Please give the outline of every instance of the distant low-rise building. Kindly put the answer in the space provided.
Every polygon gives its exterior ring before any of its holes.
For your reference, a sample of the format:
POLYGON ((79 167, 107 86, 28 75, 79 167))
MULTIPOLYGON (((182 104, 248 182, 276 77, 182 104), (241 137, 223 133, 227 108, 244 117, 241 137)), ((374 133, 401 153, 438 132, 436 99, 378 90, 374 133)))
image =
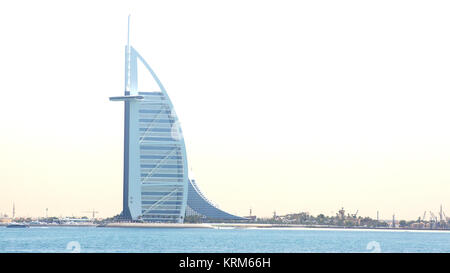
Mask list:
POLYGON ((0 223, 9 223, 13 220, 12 219, 6 216, 1 215, 0 218, 0 223))
POLYGON ((410 227, 413 228, 417 229, 421 229, 426 228, 426 224, 422 222, 415 222, 417 223, 412 223, 410 227))

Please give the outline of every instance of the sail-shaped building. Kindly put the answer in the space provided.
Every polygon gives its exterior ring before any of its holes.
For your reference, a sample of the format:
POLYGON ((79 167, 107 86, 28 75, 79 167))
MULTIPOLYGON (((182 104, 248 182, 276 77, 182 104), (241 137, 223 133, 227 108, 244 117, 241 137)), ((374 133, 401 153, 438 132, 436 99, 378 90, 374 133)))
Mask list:
POLYGON ((242 220, 246 219, 225 212, 212 205, 199 190, 194 180, 189 180, 187 155, 183 136, 175 110, 165 89, 156 75, 149 65, 129 43, 129 20, 128 22, 128 41, 125 51, 125 94, 121 96, 110 97, 110 101, 123 101, 125 110, 124 133, 124 161, 123 184, 123 210, 120 217, 126 220, 138 220, 148 222, 169 222, 182 223, 186 215, 195 215, 209 219, 226 220, 242 220), (157 85, 156 90, 142 90, 138 70, 143 69, 149 72, 149 76, 157 85))

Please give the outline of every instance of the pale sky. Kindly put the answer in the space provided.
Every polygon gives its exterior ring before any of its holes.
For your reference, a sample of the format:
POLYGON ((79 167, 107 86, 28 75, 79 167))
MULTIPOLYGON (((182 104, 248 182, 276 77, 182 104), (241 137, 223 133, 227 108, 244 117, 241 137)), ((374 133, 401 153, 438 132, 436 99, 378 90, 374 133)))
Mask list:
POLYGON ((441 203, 450 217, 450 15, 450 3, 446 1, 189 1, 44 1, 4 1, 0 3, 0 72, 1 90, 0 113, 0 212, 11 214, 13 201, 18 216, 44 216, 47 207, 50 215, 89 216, 85 211, 95 208, 100 218, 119 214, 122 208, 123 127, 123 105, 109 101, 108 96, 122 95, 124 88, 124 55, 127 33, 127 16, 131 13, 131 43, 153 68, 165 86, 179 116, 187 147, 189 165, 201 190, 222 209, 240 215, 248 215, 250 207, 258 217, 305 211, 333 215, 343 206, 351 213, 374 217, 379 210, 381 218, 416 219, 426 211, 437 212, 441 203))

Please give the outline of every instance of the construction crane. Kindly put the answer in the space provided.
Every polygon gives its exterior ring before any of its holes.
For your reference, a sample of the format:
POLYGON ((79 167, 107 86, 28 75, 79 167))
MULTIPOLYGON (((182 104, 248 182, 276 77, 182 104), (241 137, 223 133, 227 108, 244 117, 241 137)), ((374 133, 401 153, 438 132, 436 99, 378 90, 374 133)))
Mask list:
POLYGON ((430 217, 430 221, 434 221, 432 222, 437 221, 437 218, 432 211, 429 211, 430 217))
POLYGON ((354 218, 356 218, 359 211, 359 209, 355 212, 356 213, 351 216, 354 218))
POLYGON ((426 213, 426 212, 425 210, 422 220, 425 221, 426 213))
POLYGON ((95 214, 100 212, 96 211, 95 210, 94 208, 92 211, 84 211, 81 213, 92 213, 92 219, 95 219, 95 214))
POLYGON ((430 228, 436 228, 438 222, 437 218, 432 211, 429 211, 430 217, 430 228))

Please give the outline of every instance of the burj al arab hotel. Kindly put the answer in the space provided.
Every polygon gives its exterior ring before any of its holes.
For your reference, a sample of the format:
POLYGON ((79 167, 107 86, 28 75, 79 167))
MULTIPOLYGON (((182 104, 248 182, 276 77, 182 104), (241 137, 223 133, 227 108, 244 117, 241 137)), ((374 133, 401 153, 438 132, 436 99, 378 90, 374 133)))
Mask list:
POLYGON ((128 40, 125 50, 125 92, 123 96, 110 97, 110 101, 123 101, 125 110, 124 131, 124 160, 123 183, 123 210, 119 218, 130 220, 136 220, 148 222, 166 222, 183 223, 185 216, 195 215, 214 220, 241 220, 245 219, 220 210, 209 202, 200 191, 194 180, 189 179, 188 164, 184 139, 174 107, 164 87, 152 69, 143 58, 130 44, 129 39, 130 17, 128 17, 128 40), (147 76, 156 82, 157 90, 142 90, 138 76, 138 68, 148 71, 147 76))

